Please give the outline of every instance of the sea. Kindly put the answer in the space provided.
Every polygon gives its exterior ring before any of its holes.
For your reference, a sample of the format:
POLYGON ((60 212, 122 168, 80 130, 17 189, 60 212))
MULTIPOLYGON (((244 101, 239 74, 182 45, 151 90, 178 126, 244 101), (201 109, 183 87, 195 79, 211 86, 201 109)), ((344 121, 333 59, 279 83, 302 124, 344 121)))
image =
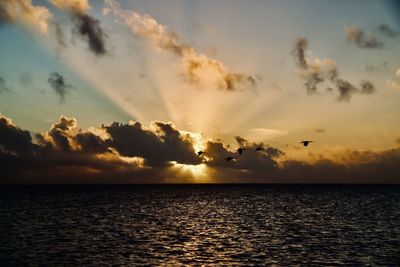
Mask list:
POLYGON ((200 185, 120 185, 0 186, 0 266, 400 266, 400 186, 390 185, 250 185, 221 185, 204 184, 200 185))

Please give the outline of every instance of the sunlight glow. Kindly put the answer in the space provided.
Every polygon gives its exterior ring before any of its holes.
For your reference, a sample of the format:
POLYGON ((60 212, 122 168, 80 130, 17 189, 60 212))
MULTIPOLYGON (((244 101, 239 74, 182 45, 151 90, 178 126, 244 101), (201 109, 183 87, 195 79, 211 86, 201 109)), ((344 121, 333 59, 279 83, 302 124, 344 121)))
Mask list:
POLYGON ((185 174, 189 177, 193 177, 194 181, 195 182, 199 182, 204 183, 209 181, 209 176, 207 172, 207 167, 204 163, 196 165, 186 164, 182 164, 175 162, 177 161, 172 161, 173 167, 177 169, 181 172, 185 174))

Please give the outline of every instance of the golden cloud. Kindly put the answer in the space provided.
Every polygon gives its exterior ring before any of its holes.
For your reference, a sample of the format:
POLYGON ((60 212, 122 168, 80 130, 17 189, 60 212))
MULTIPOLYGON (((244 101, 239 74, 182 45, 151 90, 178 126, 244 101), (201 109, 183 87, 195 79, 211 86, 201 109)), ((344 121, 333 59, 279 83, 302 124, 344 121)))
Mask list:
POLYGON ((228 71, 222 62, 210 58, 203 54, 199 53, 192 47, 182 42, 177 34, 169 30, 166 26, 161 24, 148 14, 143 15, 133 11, 124 11, 115 0, 105 0, 109 9, 105 9, 103 13, 106 14, 111 10, 116 15, 121 18, 126 25, 131 29, 134 34, 144 39, 151 41, 156 47, 174 54, 180 57, 185 81, 196 84, 216 84, 220 89, 231 90, 236 90, 242 85, 247 85, 254 86, 257 80, 252 76, 240 73, 235 73, 228 71))

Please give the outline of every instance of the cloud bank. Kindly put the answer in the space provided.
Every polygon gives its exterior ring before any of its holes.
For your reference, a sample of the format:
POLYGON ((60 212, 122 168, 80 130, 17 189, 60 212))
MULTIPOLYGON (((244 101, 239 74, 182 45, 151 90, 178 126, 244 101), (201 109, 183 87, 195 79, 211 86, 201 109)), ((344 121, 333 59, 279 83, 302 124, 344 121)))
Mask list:
POLYGON ((141 183, 200 182, 205 180, 197 180, 199 173, 190 170, 201 168, 203 172, 200 177, 208 176, 208 182, 223 182, 296 183, 310 182, 317 183, 400 183, 400 169, 398 165, 400 158, 400 146, 380 152, 366 151, 346 151, 340 154, 337 161, 321 158, 312 163, 290 159, 283 151, 262 143, 254 143, 241 137, 236 137, 237 145, 246 149, 240 157, 235 150, 219 140, 209 140, 205 142, 205 155, 198 156, 194 148, 194 140, 188 135, 178 130, 173 124, 156 121, 147 128, 139 122, 131 122, 126 124, 114 122, 109 125, 103 125, 90 131, 78 128, 76 119, 63 116, 45 133, 33 134, 16 126, 10 119, 0 115, 0 183, 141 183), (224 159, 230 156, 237 159, 229 162, 224 159), (264 147, 263 151, 254 151, 258 147, 264 147))

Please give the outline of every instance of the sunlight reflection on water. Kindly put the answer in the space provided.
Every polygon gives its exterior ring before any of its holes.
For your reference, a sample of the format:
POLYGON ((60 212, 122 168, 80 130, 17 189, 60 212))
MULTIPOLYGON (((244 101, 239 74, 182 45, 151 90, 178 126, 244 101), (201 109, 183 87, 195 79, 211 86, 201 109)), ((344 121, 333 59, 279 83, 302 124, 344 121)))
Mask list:
POLYGON ((400 263, 400 187, 330 186, 281 186, 255 185, 251 186, 193 185, 155 186, 82 186, 60 187, 4 187, 0 189, 1 228, 0 233, 0 256, 2 264, 31 265, 107 265, 111 264, 138 265, 268 265, 275 264, 284 266, 304 263, 318 265, 384 265, 400 263))

